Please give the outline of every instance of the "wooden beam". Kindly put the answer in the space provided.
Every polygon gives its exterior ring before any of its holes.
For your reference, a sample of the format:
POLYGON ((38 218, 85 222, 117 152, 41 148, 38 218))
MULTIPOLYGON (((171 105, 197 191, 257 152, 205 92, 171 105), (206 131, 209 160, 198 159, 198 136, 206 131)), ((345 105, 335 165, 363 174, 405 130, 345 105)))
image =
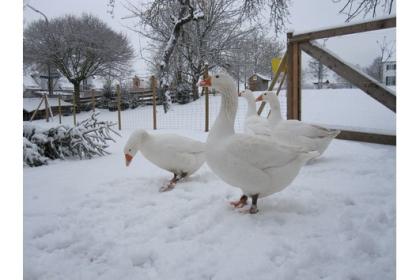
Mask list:
POLYGON ((396 145, 396 136, 394 135, 379 134, 362 132, 355 131, 341 130, 341 133, 335 138, 339 139, 357 141, 373 143, 391 145, 396 145))
POLYGON ((293 65, 292 60, 293 62, 292 48, 292 44, 289 40, 293 37, 293 33, 289 32, 288 34, 287 32, 287 41, 288 39, 287 46, 287 50, 288 54, 287 61, 287 69, 288 73, 287 80, 287 91, 286 96, 287 94, 287 119, 293 119, 293 88, 292 90, 293 79, 292 75, 293 71, 293 65))
POLYGON ((370 31, 396 27, 396 17, 392 17, 390 18, 380 19, 366 22, 346 25, 338 27, 321 30, 295 35, 291 39, 290 37, 290 42, 303 42, 318 39, 351 34, 370 31))
POLYGON ((293 43, 292 45, 293 59, 292 61, 293 65, 293 70, 291 73, 293 77, 292 88, 292 100, 293 98, 292 105, 292 119, 295 119, 300 120, 301 118, 301 84, 300 86, 301 78, 301 51, 298 43, 293 43))
POLYGON ((367 75, 361 72, 354 67, 342 61, 333 54, 324 49, 309 42, 300 44, 302 49, 311 56, 347 80, 361 89, 373 98, 394 112, 396 112, 396 96, 392 91, 373 79, 367 75))

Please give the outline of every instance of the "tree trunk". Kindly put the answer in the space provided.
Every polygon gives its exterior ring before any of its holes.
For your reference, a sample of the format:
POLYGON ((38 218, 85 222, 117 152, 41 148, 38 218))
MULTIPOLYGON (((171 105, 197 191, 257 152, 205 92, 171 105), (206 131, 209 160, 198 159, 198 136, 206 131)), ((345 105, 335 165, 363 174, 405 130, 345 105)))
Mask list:
MULTIPOLYGON (((193 74, 192 81, 192 86, 193 100, 197 100, 199 97, 199 92, 197 84, 200 78, 200 74, 201 70, 200 71, 193 74)), ((198 68, 201 69, 201 67, 198 68)))
POLYGON ((80 111, 80 82, 72 82, 74 87, 74 95, 76 107, 76 113, 79 113, 80 111))

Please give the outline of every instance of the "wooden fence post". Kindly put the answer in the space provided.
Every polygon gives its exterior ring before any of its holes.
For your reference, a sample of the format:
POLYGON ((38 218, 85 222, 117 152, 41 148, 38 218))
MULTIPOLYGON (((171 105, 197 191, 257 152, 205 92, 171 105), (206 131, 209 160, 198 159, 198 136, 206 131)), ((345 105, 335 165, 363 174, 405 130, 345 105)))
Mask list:
POLYGON ((43 102, 43 97, 42 97, 39 104, 38 105, 38 106, 34 112, 31 117, 30 122, 32 122, 37 113, 43 102))
POLYGON ((73 118, 74 126, 76 126, 76 102, 75 93, 73 93, 73 118))
POLYGON ((92 107, 94 113, 95 111, 95 101, 96 103, 95 95, 95 91, 93 88, 91 91, 92 103, 92 107))
POLYGON ((121 130, 121 96, 120 85, 118 85, 116 86, 117 96, 117 103, 118 119, 118 129, 121 130))
POLYGON ((287 68, 288 73, 287 94, 287 118, 301 120, 301 87, 300 83, 301 67, 301 50, 298 42, 289 42, 293 35, 292 31, 287 34, 288 43, 287 44, 288 53, 287 68))
POLYGON ((151 79, 152 95, 153 113, 153 129, 156 130, 157 128, 156 110, 156 79, 154 75, 152 75, 151 79))
POLYGON ((45 107, 45 116, 46 122, 49 122, 49 117, 48 104, 47 100, 46 95, 43 96, 45 107))
POLYGON ((61 124, 61 117, 62 113, 61 108, 61 96, 59 93, 58 98, 58 106, 59 120, 59 124, 61 124))
MULTIPOLYGON (((205 98, 205 132, 208 132, 209 130, 209 92, 208 87, 206 87, 204 88, 205 98)), ((206 61, 204 68, 204 79, 207 79, 208 77, 208 64, 206 61)))

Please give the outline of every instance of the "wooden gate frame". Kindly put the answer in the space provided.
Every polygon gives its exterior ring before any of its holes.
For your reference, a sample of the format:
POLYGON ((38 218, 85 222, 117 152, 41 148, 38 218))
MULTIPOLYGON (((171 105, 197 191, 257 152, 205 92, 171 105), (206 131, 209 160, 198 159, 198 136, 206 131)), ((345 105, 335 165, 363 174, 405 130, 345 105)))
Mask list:
MULTIPOLYGON (((302 50, 359 88, 367 94, 394 112, 396 112, 396 93, 379 83, 369 76, 361 72, 349 64, 341 60, 335 55, 312 41, 313 40, 351 34, 396 27, 396 17, 387 18, 333 28, 295 35, 291 32, 287 33, 287 69, 288 73, 287 82, 287 118, 301 120, 301 52, 302 50)), ((344 130, 336 137, 341 139, 394 145, 396 144, 396 135, 391 135, 379 134, 356 131, 344 130)))

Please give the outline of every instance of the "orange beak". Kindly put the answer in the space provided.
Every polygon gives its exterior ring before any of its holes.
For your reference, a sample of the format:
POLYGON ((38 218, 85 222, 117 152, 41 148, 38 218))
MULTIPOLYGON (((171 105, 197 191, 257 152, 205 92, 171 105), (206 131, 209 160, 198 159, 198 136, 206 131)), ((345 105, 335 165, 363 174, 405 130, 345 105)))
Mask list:
POLYGON ((259 97, 257 97, 255 101, 258 102, 259 101, 263 101, 263 98, 261 94, 259 97))
POLYGON ((133 158, 131 155, 127 154, 125 154, 126 166, 130 166, 128 165, 132 162, 131 161, 133 158))
POLYGON ((206 79, 204 79, 200 81, 198 85, 201 87, 211 87, 211 76, 210 76, 206 79))

